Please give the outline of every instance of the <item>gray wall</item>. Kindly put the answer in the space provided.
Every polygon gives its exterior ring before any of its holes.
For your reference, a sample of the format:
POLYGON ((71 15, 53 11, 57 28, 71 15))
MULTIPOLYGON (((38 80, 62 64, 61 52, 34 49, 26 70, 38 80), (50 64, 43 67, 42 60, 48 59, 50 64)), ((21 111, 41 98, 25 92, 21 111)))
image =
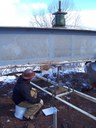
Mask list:
POLYGON ((48 61, 66 61, 70 60, 71 61, 89 59, 96 59, 96 31, 89 31, 79 30, 75 30, 53 29, 49 29, 29 28, 2 28, 4 27, 0 28, 0 65, 9 65, 22 64, 39 62, 48 61))

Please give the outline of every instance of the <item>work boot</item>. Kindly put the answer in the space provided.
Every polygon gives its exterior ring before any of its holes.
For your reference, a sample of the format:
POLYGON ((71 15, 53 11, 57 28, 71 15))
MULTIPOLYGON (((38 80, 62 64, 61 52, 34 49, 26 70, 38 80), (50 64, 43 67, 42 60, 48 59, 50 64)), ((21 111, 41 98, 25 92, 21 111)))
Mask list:
POLYGON ((33 120, 34 118, 34 116, 30 116, 30 119, 33 120))
POLYGON ((35 118, 33 114, 29 114, 31 115, 28 114, 26 115, 24 115, 24 119, 27 120, 33 120, 35 118))
POLYGON ((31 121, 31 119, 24 117, 23 116, 23 121, 31 121))

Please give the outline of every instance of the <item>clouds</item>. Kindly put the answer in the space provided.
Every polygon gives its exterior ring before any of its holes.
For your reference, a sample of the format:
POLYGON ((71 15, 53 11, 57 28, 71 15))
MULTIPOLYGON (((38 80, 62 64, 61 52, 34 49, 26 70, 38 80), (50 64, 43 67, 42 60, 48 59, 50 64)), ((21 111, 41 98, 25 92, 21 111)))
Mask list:
POLYGON ((67 15, 65 16, 69 17, 69 20, 67 22, 68 25, 72 25, 72 22, 74 25, 77 20, 76 26, 78 26, 83 29, 92 29, 96 30, 96 15, 95 17, 96 13, 96 10, 84 10, 80 11, 69 11, 67 15))
POLYGON ((48 9, 47 8, 47 5, 45 3, 41 3, 37 2, 39 3, 20 3, 18 4, 18 8, 24 11, 29 11, 27 12, 31 11, 29 12, 39 11, 43 9, 44 10, 48 9))
POLYGON ((16 24, 19 25, 20 23, 18 22, 22 22, 18 19, 20 19, 19 11, 18 10, 17 5, 19 2, 19 0, 3 0, 1 1, 0 2, 0 25, 3 26, 15 26, 16 24))
POLYGON ((96 10, 85 10, 83 11, 84 10, 80 11, 81 23, 82 26, 88 27, 96 30, 96 15, 95 17, 96 13, 96 10))
MULTIPOLYGON (((43 2, 41 2, 41 0, 38 2, 31 3, 31 2, 26 0, 26 2, 23 1, 25 0, 0 0, 0 26, 30 26, 30 22, 31 20, 32 14, 37 13, 41 10, 45 10, 43 11, 47 12, 47 4, 43 2)), ((80 24, 78 25, 83 26, 87 28, 92 28, 96 30, 96 10, 83 10, 79 12, 80 20, 80 24)), ((76 12, 75 10, 75 14, 76 16, 76 12)), ((68 13, 70 13, 69 11, 68 13)))
POLYGON ((0 26, 29 26, 29 22, 31 18, 32 13, 35 13, 42 9, 45 10, 47 9, 47 5, 44 3, 31 3, 33 4, 29 3, 26 3, 22 2, 19 0, 3 0, 1 1, 0 2, 0 26))

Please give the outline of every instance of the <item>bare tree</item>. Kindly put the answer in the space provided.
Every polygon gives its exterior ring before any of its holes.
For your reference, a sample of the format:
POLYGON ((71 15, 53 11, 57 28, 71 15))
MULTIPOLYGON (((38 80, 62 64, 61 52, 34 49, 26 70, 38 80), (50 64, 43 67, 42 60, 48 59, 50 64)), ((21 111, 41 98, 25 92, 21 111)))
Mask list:
MULTIPOLYGON (((38 15, 36 14, 32 15, 30 23, 32 27, 47 27, 45 28, 50 27, 52 27, 52 21, 54 18, 55 17, 51 14, 58 11, 58 4, 59 0, 50 0, 50 6, 49 4, 48 9, 46 13, 44 10, 39 11, 38 15)), ((73 11, 76 10, 73 8, 75 8, 73 0, 61 0, 61 9, 63 12, 67 12, 68 13, 65 18, 66 18, 66 26, 72 27, 77 26, 78 26, 78 25, 80 22, 79 12, 78 14, 77 11, 73 11)))

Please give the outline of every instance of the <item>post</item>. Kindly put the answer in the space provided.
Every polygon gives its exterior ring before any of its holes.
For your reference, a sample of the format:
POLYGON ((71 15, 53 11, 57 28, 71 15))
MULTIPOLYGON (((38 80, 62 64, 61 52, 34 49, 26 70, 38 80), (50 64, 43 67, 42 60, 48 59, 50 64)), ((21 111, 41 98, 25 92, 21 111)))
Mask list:
POLYGON ((57 111, 55 111, 53 115, 53 128, 57 128, 57 111))
POLYGON ((60 65, 57 65, 57 82, 59 85, 60 73, 59 75, 60 69, 60 65))
POLYGON ((59 7, 58 11, 62 12, 61 11, 61 1, 59 0, 59 7))

